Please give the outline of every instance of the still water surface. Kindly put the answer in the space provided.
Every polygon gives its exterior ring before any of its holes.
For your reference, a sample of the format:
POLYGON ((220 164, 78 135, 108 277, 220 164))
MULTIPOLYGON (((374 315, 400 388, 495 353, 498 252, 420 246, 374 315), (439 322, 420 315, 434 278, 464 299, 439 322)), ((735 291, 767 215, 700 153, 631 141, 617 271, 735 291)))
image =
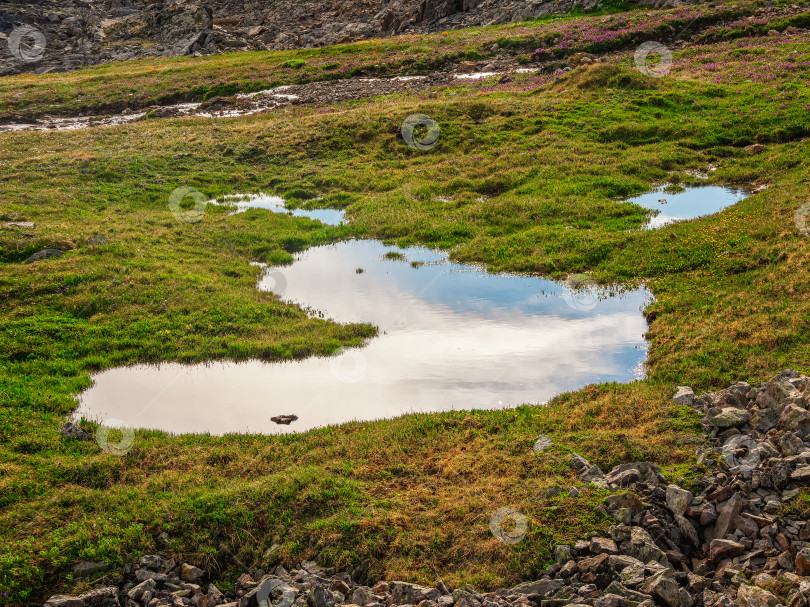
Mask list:
POLYGON ((663 186, 627 201, 652 210, 661 211, 656 216, 652 217, 644 227, 648 229, 656 229, 672 223, 713 214, 737 203, 748 196, 745 191, 718 186, 708 186, 690 187, 679 193, 666 193, 663 186))
MULTIPOLYGON (((257 286, 320 315, 341 322, 367 322, 377 326, 380 333, 363 347, 338 350, 332 356, 278 363, 265 362, 143 365, 108 370, 94 376, 95 385, 81 395, 75 417, 122 420, 129 427, 162 429, 170 432, 251 433, 293 432, 346 421, 388 418, 406 413, 463 409, 486 409, 545 402, 557 393, 601 381, 625 381, 642 377, 646 346, 643 335, 647 327, 641 311, 651 295, 642 289, 613 294, 591 287, 575 289, 561 283, 535 277, 488 273, 474 266, 449 262, 445 254, 424 248, 397 248, 372 240, 353 240, 310 249, 298 255, 292 266, 267 268, 257 286), (300 418, 288 426, 278 426, 269 418, 288 413, 300 418)), ((298 211, 330 223, 342 221, 341 211, 298 211)), ((275 203, 258 201, 268 210, 285 211, 275 203)))

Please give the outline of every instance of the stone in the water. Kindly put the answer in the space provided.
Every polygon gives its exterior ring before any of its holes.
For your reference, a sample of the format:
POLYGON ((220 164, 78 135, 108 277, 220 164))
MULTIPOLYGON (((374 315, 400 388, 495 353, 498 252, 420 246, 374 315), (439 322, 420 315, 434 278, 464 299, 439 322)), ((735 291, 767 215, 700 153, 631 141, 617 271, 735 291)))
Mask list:
POLYGON ((38 261, 51 258, 63 256, 63 252, 61 250, 53 249, 44 249, 28 257, 23 263, 28 264, 38 261))
POLYGON ((283 425, 288 425, 292 422, 297 420, 299 416, 293 415, 281 415, 279 416, 275 416, 271 418, 272 422, 283 425))
POLYGON ((537 438, 533 448, 534 451, 539 453, 548 448, 553 444, 550 438, 546 435, 541 434, 537 438))

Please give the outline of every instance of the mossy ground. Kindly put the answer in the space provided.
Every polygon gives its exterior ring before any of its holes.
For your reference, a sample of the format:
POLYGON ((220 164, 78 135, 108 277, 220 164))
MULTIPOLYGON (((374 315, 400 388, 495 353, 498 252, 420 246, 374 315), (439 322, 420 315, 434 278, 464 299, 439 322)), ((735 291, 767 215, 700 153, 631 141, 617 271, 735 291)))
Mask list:
MULTIPOLYGON (((808 198, 809 92, 805 68, 782 69, 773 79, 750 76, 764 63, 758 55, 729 47, 702 49, 726 54, 728 69, 719 76, 745 68, 748 82, 719 78, 715 62, 701 63, 700 49, 685 52, 668 78, 644 78, 628 59, 581 68, 527 93, 444 89, 435 100, 398 95, 325 108, 293 108, 252 118, 151 120, 123 126, 69 132, 3 134, 0 148, 0 220, 37 222, 33 238, 9 227, 0 231, 0 597, 6 603, 40 602, 44 595, 82 587, 70 572, 82 560, 105 560, 116 566, 155 549, 155 535, 167 530, 181 556, 215 572, 224 587, 246 568, 265 566, 262 553, 275 541, 288 565, 310 557, 341 568, 370 560, 372 575, 431 582, 473 583, 485 589, 532 577, 550 557, 553 546, 605 527, 609 523, 595 509, 602 495, 585 489, 581 498, 545 497, 548 486, 577 484, 565 463, 572 450, 607 469, 620 462, 650 459, 674 480, 688 476, 695 447, 702 439, 694 414, 668 400, 675 384, 716 388, 738 379, 757 382, 786 367, 810 371, 810 239, 796 230, 794 212, 808 198), (456 260, 483 262, 493 269, 563 276, 571 272, 591 272, 602 284, 646 282, 657 300, 646 311, 650 322, 648 379, 623 385, 597 385, 561 396, 547 407, 410 415, 389 422, 352 423, 291 436, 167 436, 159 432, 136 432, 135 446, 123 457, 102 453, 96 444, 61 440, 58 430, 92 372, 137 361, 278 360, 328 353, 341 345, 356 345, 376 333, 367 325, 340 325, 308 316, 299 309, 255 289, 259 269, 251 261, 284 262, 301 249, 351 236, 376 237, 449 250, 456 260), (656 184, 769 186, 720 214, 650 232, 639 229, 647 217, 642 208, 619 202, 656 184), (178 186, 198 188, 207 198, 238 192, 284 193, 298 204, 323 196, 317 204, 347 207, 349 226, 332 227, 256 209, 230 216, 226 207, 209 205, 200 223, 181 223, 168 210, 168 198, 178 186), (427 153, 408 148, 397 135, 406 116, 419 112, 431 116, 441 127, 440 143, 427 153), (513 506, 529 518, 527 539, 511 547, 491 536, 489 517, 500 506, 513 506), (24 266, 25 257, 44 247, 69 249, 63 257, 24 266), (538 432, 552 435, 555 446, 536 455, 531 449, 538 432), (750 156, 742 147, 757 141, 766 145, 764 153, 750 156), (101 231, 110 244, 93 246, 88 239, 101 231)), ((788 40, 769 52, 766 63, 787 59, 804 66, 810 53, 807 36, 788 40)), ((127 65, 104 68, 111 82, 130 78, 127 65)), ((49 86, 49 78, 27 80, 31 100, 49 86)), ((539 35, 556 24, 529 24, 539 35)))

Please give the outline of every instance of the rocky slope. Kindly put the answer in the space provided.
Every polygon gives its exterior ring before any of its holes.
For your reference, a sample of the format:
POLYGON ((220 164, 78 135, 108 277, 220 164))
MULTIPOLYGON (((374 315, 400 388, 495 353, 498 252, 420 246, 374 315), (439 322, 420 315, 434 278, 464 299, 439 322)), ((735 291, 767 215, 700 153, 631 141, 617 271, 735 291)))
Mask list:
MULTIPOLYGON (((151 55, 173 56, 200 55, 231 51, 316 47, 397 34, 430 32, 518 20, 566 12, 578 7, 589 9, 596 7, 601 0, 333 0, 326 3, 313 0, 132 0, 7 0, 0 7, 0 75, 64 71, 87 65, 151 55)), ((640 4, 663 7, 678 6, 696 0, 635 0, 640 4)))
MULTIPOLYGON (((56 595, 45 603, 45 607, 216 607, 335 607, 339 605, 368 607, 559 607, 566 605, 601 607, 725 607, 737 604, 742 607, 807 607, 810 596, 810 523, 795 499, 810 481, 810 378, 787 369, 757 389, 741 381, 722 391, 695 396, 690 388, 680 388, 673 399, 679 404, 699 409, 713 445, 698 452, 697 476, 688 489, 666 481, 656 466, 646 461, 619 465, 607 474, 578 455, 572 455, 571 463, 584 485, 568 489, 573 497, 593 486, 615 491, 600 507, 616 520, 607 537, 595 536, 555 548, 556 561, 537 580, 484 594, 469 586, 450 591, 442 581, 430 588, 399 581, 370 581, 363 566, 349 575, 306 562, 289 571, 277 563, 275 545, 264 556, 272 571, 256 570, 241 574, 232 592, 222 593, 196 566, 178 561, 168 552, 145 556, 122 573, 97 578, 98 589, 78 597, 56 595)), ((96 576, 107 565, 81 562, 76 569, 77 576, 96 576)), ((552 445, 549 437, 540 437, 538 452, 552 445)), ((165 533, 158 542, 169 545, 165 533)))

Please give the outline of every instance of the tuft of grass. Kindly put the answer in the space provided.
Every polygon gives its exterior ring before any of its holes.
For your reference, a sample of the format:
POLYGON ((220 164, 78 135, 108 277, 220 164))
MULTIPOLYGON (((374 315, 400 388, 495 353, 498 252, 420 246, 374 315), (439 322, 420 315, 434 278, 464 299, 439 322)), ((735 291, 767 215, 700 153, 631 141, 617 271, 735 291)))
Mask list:
POLYGON ((406 258, 404 254, 394 251, 390 251, 384 254, 384 258, 391 260, 404 261, 406 258))

